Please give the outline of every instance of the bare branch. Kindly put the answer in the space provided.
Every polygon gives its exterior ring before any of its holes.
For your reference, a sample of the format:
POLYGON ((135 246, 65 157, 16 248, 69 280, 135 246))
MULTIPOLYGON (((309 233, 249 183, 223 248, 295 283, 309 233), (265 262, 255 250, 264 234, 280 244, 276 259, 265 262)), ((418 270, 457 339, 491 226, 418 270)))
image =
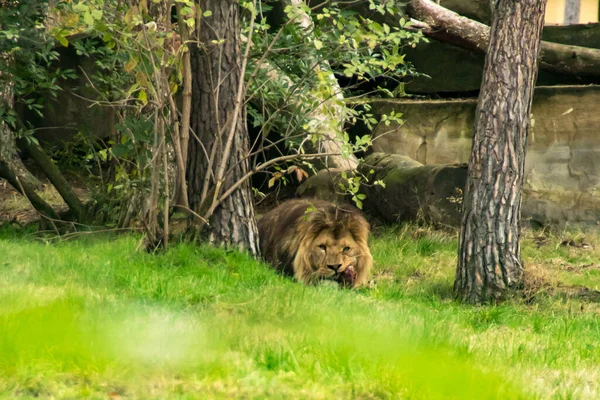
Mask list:
MULTIPOLYGON (((486 25, 461 16, 429 0, 410 0, 407 10, 410 16, 419 21, 414 21, 414 27, 421 29, 426 36, 470 50, 482 53, 486 53, 490 40, 490 28, 486 25)), ((600 76, 600 50, 577 46, 566 45, 542 41, 540 59, 540 69, 571 75, 588 76, 600 76)))

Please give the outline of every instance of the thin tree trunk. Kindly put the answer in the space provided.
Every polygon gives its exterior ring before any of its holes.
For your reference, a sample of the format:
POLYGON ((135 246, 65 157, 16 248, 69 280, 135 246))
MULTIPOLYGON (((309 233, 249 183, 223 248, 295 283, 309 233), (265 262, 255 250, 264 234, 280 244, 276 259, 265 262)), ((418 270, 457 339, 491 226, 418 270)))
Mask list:
MULTIPOLYGON (((306 152, 323 153, 333 153, 337 155, 322 158, 323 168, 338 168, 346 170, 356 169, 358 165, 358 160, 352 153, 346 157, 342 156, 345 145, 343 138, 346 115, 344 107, 344 94, 327 60, 320 60, 311 57, 307 62, 315 72, 323 76, 329 90, 325 91, 318 87, 319 83, 314 78, 313 86, 307 95, 320 106, 308 111, 308 116, 318 138, 315 144, 315 148, 308 148, 306 152)), ((306 38, 310 37, 315 28, 311 17, 301 10, 305 0, 280 0, 283 8, 291 7, 296 8, 297 18, 291 22, 299 26, 304 32, 306 38)), ((282 72, 271 67, 267 62, 263 62, 260 68, 267 68, 271 74, 275 74, 291 88, 294 84, 291 79, 282 72)), ((288 105, 283 107, 298 107, 302 108, 306 106, 299 103, 298 99, 291 98, 288 105)), ((307 140, 306 147, 312 146, 311 142, 307 140)))
MULTIPOLYGON (((177 124, 177 132, 174 133, 173 138, 174 145, 176 149, 176 154, 179 159, 177 162, 177 174, 175 192, 175 200, 174 204, 189 208, 187 183, 186 180, 186 170, 190 132, 190 121, 192 98, 192 76, 190 60, 190 51, 188 50, 183 52, 182 60, 183 85, 181 115, 181 125, 177 124)), ((182 22, 180 24, 180 34, 182 42, 182 46, 189 46, 189 36, 187 25, 182 22)), ((177 9, 181 19, 183 19, 180 12, 181 7, 180 3, 177 3, 177 9)), ((173 116, 178 119, 178 114, 173 116)))
POLYGON ((8 165, 5 161, 0 160, 0 178, 4 179, 19 192, 28 199, 32 206, 40 213, 57 221, 59 217, 51 206, 39 196, 31 185, 26 182, 22 182, 12 169, 8 165))
MULTIPOLYGON (((64 178, 58 169, 38 144, 22 138, 16 141, 16 144, 20 149, 28 152, 30 156, 42 170, 56 188, 69 207, 77 216, 77 218, 82 218, 84 214, 84 206, 74 193, 70 185, 64 178)), ((0 160, 5 162, 5 168, 8 168, 18 179, 19 184, 32 189, 36 186, 40 186, 39 181, 32 176, 25 168, 22 164, 16 153, 15 140, 14 134, 6 124, 0 122, 0 160)), ((10 109, 12 109, 13 103, 13 96, 11 84, 2 75, 2 71, 0 71, 0 107, 3 103, 10 109)))
POLYGON ((579 23, 580 17, 580 0, 566 0, 565 7, 564 24, 566 25, 575 24, 579 23))
MULTIPOLYGON (((157 111, 154 116, 154 138, 152 148, 153 157, 151 163, 152 167, 150 192, 146 202, 143 220, 146 237, 146 250, 154 251, 163 244, 163 233, 159 224, 158 213, 159 215, 160 168, 162 164, 162 158, 164 155, 162 149, 162 138, 160 134, 159 135, 162 122, 157 111)), ((157 79, 157 92, 160 93, 160 84, 157 79)), ((165 214, 168 214, 168 210, 164 210, 165 214)), ((165 176, 166 181, 169 176, 165 176)), ((155 75, 160 75, 155 72, 155 75)))
POLYGON ((523 266, 520 257, 520 242, 521 192, 523 179, 527 137, 530 126, 530 112, 537 67, 541 33, 543 26, 546 0, 498 0, 493 16, 489 49, 486 57, 483 80, 476 112, 474 137, 463 207, 463 216, 459 244, 459 255, 454 292, 462 301, 477 303, 501 299, 510 289, 519 288, 522 281, 523 266))
POLYGON ((76 215, 79 220, 85 217, 85 207, 81 201, 74 192, 72 186, 64 177, 58 168, 39 144, 27 140, 23 138, 17 141, 18 146, 30 156, 42 170, 43 172, 57 190, 65 202, 76 215))
MULTIPOLYGON (((142 219, 146 235, 145 242, 145 249, 153 251, 161 247, 168 248, 169 238, 169 206, 170 202, 168 161, 168 155, 166 139, 165 122, 173 125, 170 129, 177 167, 175 179, 176 186, 184 180, 184 168, 179 139, 179 125, 177 111, 174 99, 168 88, 168 80, 169 74, 166 67, 169 54, 167 51, 154 53, 150 60, 154 89, 156 110, 154 114, 154 140, 152 145, 151 176, 151 187, 145 204, 144 215, 142 219), (161 192, 164 197, 163 226, 159 222, 161 192), (170 112, 170 120, 164 121, 164 108, 168 105, 170 112), (164 185, 161 181, 161 168, 164 174, 164 185)), ((168 0, 158 0, 149 5, 149 14, 157 25, 158 32, 171 32, 171 12, 172 2, 168 0)), ((148 46, 152 45, 150 40, 146 37, 148 46)))
MULTIPOLYGON (((184 166, 187 162, 190 126, 190 118, 192 99, 192 75, 189 49, 183 53, 182 60, 183 77, 182 108, 182 118, 180 135, 181 145, 181 150, 184 166)), ((182 45, 189 45, 190 36, 186 24, 180 21, 180 34, 182 45)), ((182 21, 183 17, 181 14, 181 3, 177 3, 177 11, 182 21)), ((187 186, 184 187, 187 191, 187 186)))
MULTIPOLYGON (((426 36, 470 50, 483 53, 487 51, 490 40, 490 30, 488 26, 461 16, 428 0, 411 0, 407 8, 407 14, 420 21, 414 21, 411 29, 420 29, 426 36)), ((564 74, 582 76, 600 76, 600 49, 595 49, 578 46, 566 45, 542 41, 539 68, 545 70, 564 74)))
MULTIPOLYGON (((174 199, 173 205, 180 206, 186 211, 189 207, 187 196, 186 167, 187 149, 189 138, 189 125, 191 105, 191 74, 189 62, 189 51, 183 51, 182 56, 183 90, 183 101, 181 109, 181 124, 179 120, 179 111, 173 94, 169 91, 167 97, 172 125, 169 130, 172 141, 176 165, 174 199)), ((171 32, 172 28, 170 20, 171 16, 171 8, 175 5, 180 20, 179 29, 181 44, 172 46, 173 53, 182 50, 189 40, 188 26, 183 22, 185 17, 182 14, 182 7, 181 3, 175 3, 174 5, 172 0, 163 0, 160 4, 163 8, 159 8, 157 4, 150 8, 154 10, 153 16, 160 26, 163 26, 167 32, 171 32)), ((168 81, 168 74, 171 73, 161 66, 161 75, 165 76, 165 80, 168 81)), ((161 64, 163 66, 167 64, 169 53, 165 52, 161 64)))
POLYGON ((187 171, 188 189, 190 208, 199 215, 207 215, 204 209, 208 209, 209 226, 208 233, 210 243, 246 250, 254 255, 258 255, 258 235, 254 212, 252 192, 248 180, 238 187, 225 201, 214 208, 221 193, 245 175, 249 169, 247 159, 249 151, 248 136, 243 99, 243 62, 240 43, 239 2, 234 0, 199 0, 201 12, 212 11, 212 16, 202 16, 198 28, 200 45, 192 45, 190 51, 192 71, 192 104, 191 127, 200 139, 190 138, 187 171))

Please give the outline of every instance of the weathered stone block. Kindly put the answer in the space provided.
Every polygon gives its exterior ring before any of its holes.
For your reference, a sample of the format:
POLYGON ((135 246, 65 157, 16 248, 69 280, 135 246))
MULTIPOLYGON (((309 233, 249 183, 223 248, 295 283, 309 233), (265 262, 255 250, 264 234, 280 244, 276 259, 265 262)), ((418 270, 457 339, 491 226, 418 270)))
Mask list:
POLYGON ((340 169, 330 169, 328 170, 320 170, 317 174, 312 176, 299 186, 296 191, 296 196, 304 198, 316 198, 336 203, 344 203, 346 200, 345 192, 340 189, 339 184, 342 178, 340 169))
MULTIPOLYGON (((532 218, 541 223, 550 222, 563 224, 569 222, 593 224, 600 220, 600 200, 596 194, 600 189, 600 140, 598 135, 600 122, 597 106, 600 102, 600 86, 569 86, 565 87, 536 87, 532 109, 533 126, 529 135, 525 171, 523 216, 532 218)), ((468 162, 471 149, 475 110, 478 103, 474 100, 380 101, 374 103, 374 111, 385 113, 391 110, 403 113, 404 125, 379 126, 374 132, 374 150, 406 156, 425 164, 448 164, 468 162)))

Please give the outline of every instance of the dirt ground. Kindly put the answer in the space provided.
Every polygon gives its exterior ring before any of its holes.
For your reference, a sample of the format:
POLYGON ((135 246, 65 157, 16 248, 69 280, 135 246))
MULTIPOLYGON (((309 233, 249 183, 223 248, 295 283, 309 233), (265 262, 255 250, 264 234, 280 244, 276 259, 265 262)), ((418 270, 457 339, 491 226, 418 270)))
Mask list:
MULTIPOLYGON (((13 223, 21 225, 27 225, 36 222, 40 217, 36 210, 32 207, 28 200, 14 189, 7 181, 0 179, 0 226, 9 223, 13 223)), ((47 179, 36 174, 35 175, 42 183, 42 187, 37 193, 56 210, 60 214, 67 211, 68 208, 55 188, 51 185, 47 179)), ((89 190, 82 181, 67 173, 65 177, 72 185, 76 194, 82 199, 89 199, 89 190)))

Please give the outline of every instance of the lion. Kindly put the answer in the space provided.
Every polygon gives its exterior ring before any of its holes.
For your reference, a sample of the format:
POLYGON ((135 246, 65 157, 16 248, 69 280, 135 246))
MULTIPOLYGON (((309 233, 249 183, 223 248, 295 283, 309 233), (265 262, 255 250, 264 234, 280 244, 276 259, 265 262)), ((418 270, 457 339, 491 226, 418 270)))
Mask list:
POLYGON ((339 206, 323 200, 294 199, 286 201, 263 216, 258 222, 260 246, 263 257, 278 270, 286 274, 294 276, 297 281, 310 284, 323 280, 334 280, 344 287, 359 287, 367 284, 373 261, 368 244, 369 225, 358 209, 350 206, 339 206))

